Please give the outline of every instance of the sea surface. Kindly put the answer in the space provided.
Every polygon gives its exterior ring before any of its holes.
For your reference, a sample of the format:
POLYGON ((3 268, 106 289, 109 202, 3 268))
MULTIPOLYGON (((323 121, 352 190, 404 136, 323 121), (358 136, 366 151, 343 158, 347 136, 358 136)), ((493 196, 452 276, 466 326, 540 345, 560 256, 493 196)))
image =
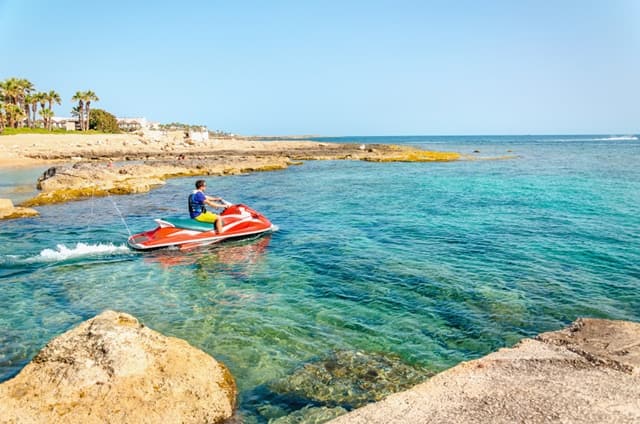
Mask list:
MULTIPOLYGON (((225 177, 207 177, 208 193, 247 204, 267 215, 280 229, 267 237, 183 252, 172 250, 139 253, 125 246, 129 233, 153 228, 153 218, 186 215, 186 198, 196 178, 173 179, 150 193, 92 199, 38 208, 39 218, 0 221, 0 382, 13 377, 51 339, 106 309, 128 312, 156 331, 182 338, 227 364, 239 385, 240 420, 250 423, 283 422, 315 407, 352 409, 360 403, 330 393, 324 398, 314 397, 315 386, 308 391, 285 384, 314 364, 334 364, 340 358, 364 358, 379 368, 380 358, 412 369, 421 378, 543 332, 561 329, 579 316, 640 321, 640 142, 637 136, 616 135, 574 136, 444 136, 321 138, 325 142, 382 143, 406 144, 434 150, 461 152, 471 159, 446 163, 373 163, 357 161, 309 161, 286 170, 225 177)), ((23 201, 43 169, 0 170, 0 196, 23 201)), ((350 372, 355 380, 371 375, 350 372)), ((351 381, 352 387, 363 388, 362 381, 351 381)))

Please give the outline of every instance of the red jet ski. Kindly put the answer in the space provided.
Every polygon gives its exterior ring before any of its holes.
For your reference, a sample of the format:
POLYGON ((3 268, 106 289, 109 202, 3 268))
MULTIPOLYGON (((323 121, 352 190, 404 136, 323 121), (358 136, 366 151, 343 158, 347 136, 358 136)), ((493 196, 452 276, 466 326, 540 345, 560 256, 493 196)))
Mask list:
POLYGON ((185 249, 217 243, 224 240, 241 238, 251 236, 257 236, 277 229, 266 217, 244 204, 229 205, 220 215, 224 223, 221 234, 217 232, 214 224, 201 222, 188 218, 170 218, 156 219, 158 228, 133 235, 128 239, 128 243, 131 248, 138 250, 148 250, 174 246, 185 249))

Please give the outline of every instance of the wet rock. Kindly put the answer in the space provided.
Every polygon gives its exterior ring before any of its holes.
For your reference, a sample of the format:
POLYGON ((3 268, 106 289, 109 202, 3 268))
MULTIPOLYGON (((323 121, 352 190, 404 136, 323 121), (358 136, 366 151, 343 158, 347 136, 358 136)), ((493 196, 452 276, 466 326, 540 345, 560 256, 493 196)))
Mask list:
POLYGON ((350 409, 378 400, 392 393, 404 390, 428 378, 430 373, 426 370, 405 364, 399 358, 378 354, 366 353, 355 351, 338 351, 330 357, 316 362, 306 364, 291 375, 270 384, 269 388, 274 392, 282 395, 295 396, 327 406, 340 406, 350 409))
POLYGON ((275 419, 269 420, 269 424, 296 424, 300 423, 311 424, 320 424, 344 414, 348 411, 340 407, 331 408, 325 407, 317 407, 307 406, 292 413, 275 419))
POLYGON ((19 206, 15 207, 10 199, 0 199, 0 219, 10 219, 28 217, 38 216, 39 214, 36 210, 29 208, 19 206))
POLYGON ((110 311, 106 311, 51 341, 16 377, 0 385, 0 421, 12 423, 26 422, 33 423, 146 422, 217 423, 231 416, 235 405, 236 391, 235 382, 224 365, 180 339, 166 337, 142 325, 131 315, 110 311))

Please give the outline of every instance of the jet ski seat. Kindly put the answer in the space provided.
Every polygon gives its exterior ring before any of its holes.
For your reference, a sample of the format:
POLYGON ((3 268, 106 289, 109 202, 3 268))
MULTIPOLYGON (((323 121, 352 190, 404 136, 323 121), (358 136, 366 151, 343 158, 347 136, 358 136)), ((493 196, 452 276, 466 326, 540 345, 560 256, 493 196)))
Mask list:
POLYGON ((210 231, 215 228, 214 224, 210 223, 202 222, 189 218, 162 218, 162 221, 168 222, 174 225, 175 227, 197 231, 210 231))

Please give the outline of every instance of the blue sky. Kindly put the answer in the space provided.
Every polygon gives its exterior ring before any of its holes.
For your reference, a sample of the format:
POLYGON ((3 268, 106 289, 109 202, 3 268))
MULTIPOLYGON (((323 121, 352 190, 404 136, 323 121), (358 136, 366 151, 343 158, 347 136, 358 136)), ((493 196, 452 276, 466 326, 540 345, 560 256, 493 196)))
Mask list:
POLYGON ((257 1, 56 1, 0 0, 0 80, 14 76, 30 79, 39 91, 57 90, 64 100, 55 110, 58 116, 70 115, 71 97, 77 90, 94 90, 101 99, 94 105, 120 116, 143 116, 153 121, 198 124, 239 134, 398 135, 485 134, 627 134, 640 132, 640 0, 570 1, 257 1))

